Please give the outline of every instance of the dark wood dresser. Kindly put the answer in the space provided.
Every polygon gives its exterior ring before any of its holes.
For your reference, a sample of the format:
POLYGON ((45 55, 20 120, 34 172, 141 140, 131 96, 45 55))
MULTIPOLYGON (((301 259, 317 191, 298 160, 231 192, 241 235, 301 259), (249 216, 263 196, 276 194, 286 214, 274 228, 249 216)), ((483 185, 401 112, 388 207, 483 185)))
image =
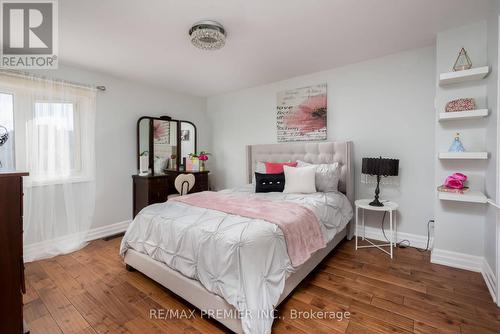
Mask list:
POLYGON ((180 174, 194 174, 195 178, 195 184, 190 193, 199 192, 209 190, 208 177, 209 171, 195 172, 170 170, 162 174, 148 175, 144 176, 138 175, 133 175, 133 217, 135 217, 140 210, 147 206, 156 203, 166 202, 168 195, 177 193, 174 184, 175 178, 180 174))
POLYGON ((0 287, 2 291, 0 301, 0 333, 24 333, 22 295, 25 291, 23 252, 23 239, 22 235, 23 231, 23 182, 22 177, 28 175, 28 173, 16 172, 0 173, 0 213, 1 217, 0 230, 0 287))

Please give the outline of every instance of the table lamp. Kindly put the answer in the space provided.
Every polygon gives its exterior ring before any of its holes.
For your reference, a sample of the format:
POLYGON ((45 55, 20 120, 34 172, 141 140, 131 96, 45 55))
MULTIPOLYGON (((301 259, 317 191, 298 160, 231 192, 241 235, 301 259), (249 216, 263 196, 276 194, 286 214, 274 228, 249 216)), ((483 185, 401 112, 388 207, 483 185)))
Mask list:
POLYGON ((362 158, 362 173, 365 174, 377 176, 377 185, 375 191, 375 197, 373 201, 369 203, 369 205, 378 207, 385 206, 379 200, 380 187, 379 187, 381 176, 397 176, 399 167, 399 159, 389 159, 380 157, 378 158, 362 158))

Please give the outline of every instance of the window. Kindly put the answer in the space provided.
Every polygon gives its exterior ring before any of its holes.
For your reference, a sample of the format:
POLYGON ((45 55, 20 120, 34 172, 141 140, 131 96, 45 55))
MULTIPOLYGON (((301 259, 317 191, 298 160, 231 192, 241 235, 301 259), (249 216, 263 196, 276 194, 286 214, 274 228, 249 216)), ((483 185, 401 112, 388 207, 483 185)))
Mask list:
MULTIPOLYGON (((4 166, 28 171, 31 175, 25 182, 31 186, 40 186, 65 183, 84 182, 93 180, 95 176, 95 143, 94 139, 95 115, 95 90, 90 88, 78 86, 74 84, 20 75, 0 73, 0 124, 9 130, 9 138, 5 145, 0 145, 0 160, 4 166), (14 153, 14 138, 16 143, 14 153)), ((3 130, 0 126, 0 144, 3 130)))
POLYGON ((38 149, 33 151, 34 155, 31 160, 32 164, 36 164, 36 169, 39 175, 50 176, 68 176, 77 174, 81 171, 80 150, 79 125, 75 104, 70 102, 35 102, 34 107, 33 120, 33 130, 34 140, 38 144, 38 149))

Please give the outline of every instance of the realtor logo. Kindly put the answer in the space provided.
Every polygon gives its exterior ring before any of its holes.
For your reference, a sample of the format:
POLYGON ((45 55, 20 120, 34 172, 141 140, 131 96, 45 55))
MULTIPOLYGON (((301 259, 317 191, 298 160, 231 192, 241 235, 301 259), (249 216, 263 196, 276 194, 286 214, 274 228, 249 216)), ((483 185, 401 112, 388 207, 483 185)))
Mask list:
POLYGON ((2 56, 0 67, 14 69, 53 69, 57 68, 57 0, 31 0, 30 2, 15 0, 0 0, 0 16, 2 20, 1 29, 1 46, 2 56))

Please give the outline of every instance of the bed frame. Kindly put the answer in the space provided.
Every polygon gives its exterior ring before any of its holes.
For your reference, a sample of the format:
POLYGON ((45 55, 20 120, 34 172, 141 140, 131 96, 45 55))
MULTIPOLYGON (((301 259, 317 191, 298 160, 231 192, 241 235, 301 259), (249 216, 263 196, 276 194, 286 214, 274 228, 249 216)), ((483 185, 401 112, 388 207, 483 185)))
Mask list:
MULTIPOLYGON (((247 181, 252 182, 252 177, 257 161, 282 162, 300 160, 312 163, 328 163, 339 162, 341 166, 341 178, 339 184, 339 190, 345 194, 352 203, 354 199, 354 186, 352 158, 352 142, 345 142, 294 143, 261 145, 253 145, 247 146, 247 181)), ((221 310, 234 311, 234 307, 226 302, 223 298, 208 291, 198 281, 186 277, 162 263, 155 260, 143 254, 130 249, 126 252, 125 261, 128 269, 136 269, 170 290, 201 310, 221 310)), ((352 222, 347 227, 336 235, 334 239, 329 242, 326 247, 318 251, 286 280, 284 290, 279 300, 278 306, 294 289, 346 236, 350 240, 353 235, 352 222)), ((240 320, 234 318, 212 317, 231 330, 236 333, 243 333, 240 320)))

